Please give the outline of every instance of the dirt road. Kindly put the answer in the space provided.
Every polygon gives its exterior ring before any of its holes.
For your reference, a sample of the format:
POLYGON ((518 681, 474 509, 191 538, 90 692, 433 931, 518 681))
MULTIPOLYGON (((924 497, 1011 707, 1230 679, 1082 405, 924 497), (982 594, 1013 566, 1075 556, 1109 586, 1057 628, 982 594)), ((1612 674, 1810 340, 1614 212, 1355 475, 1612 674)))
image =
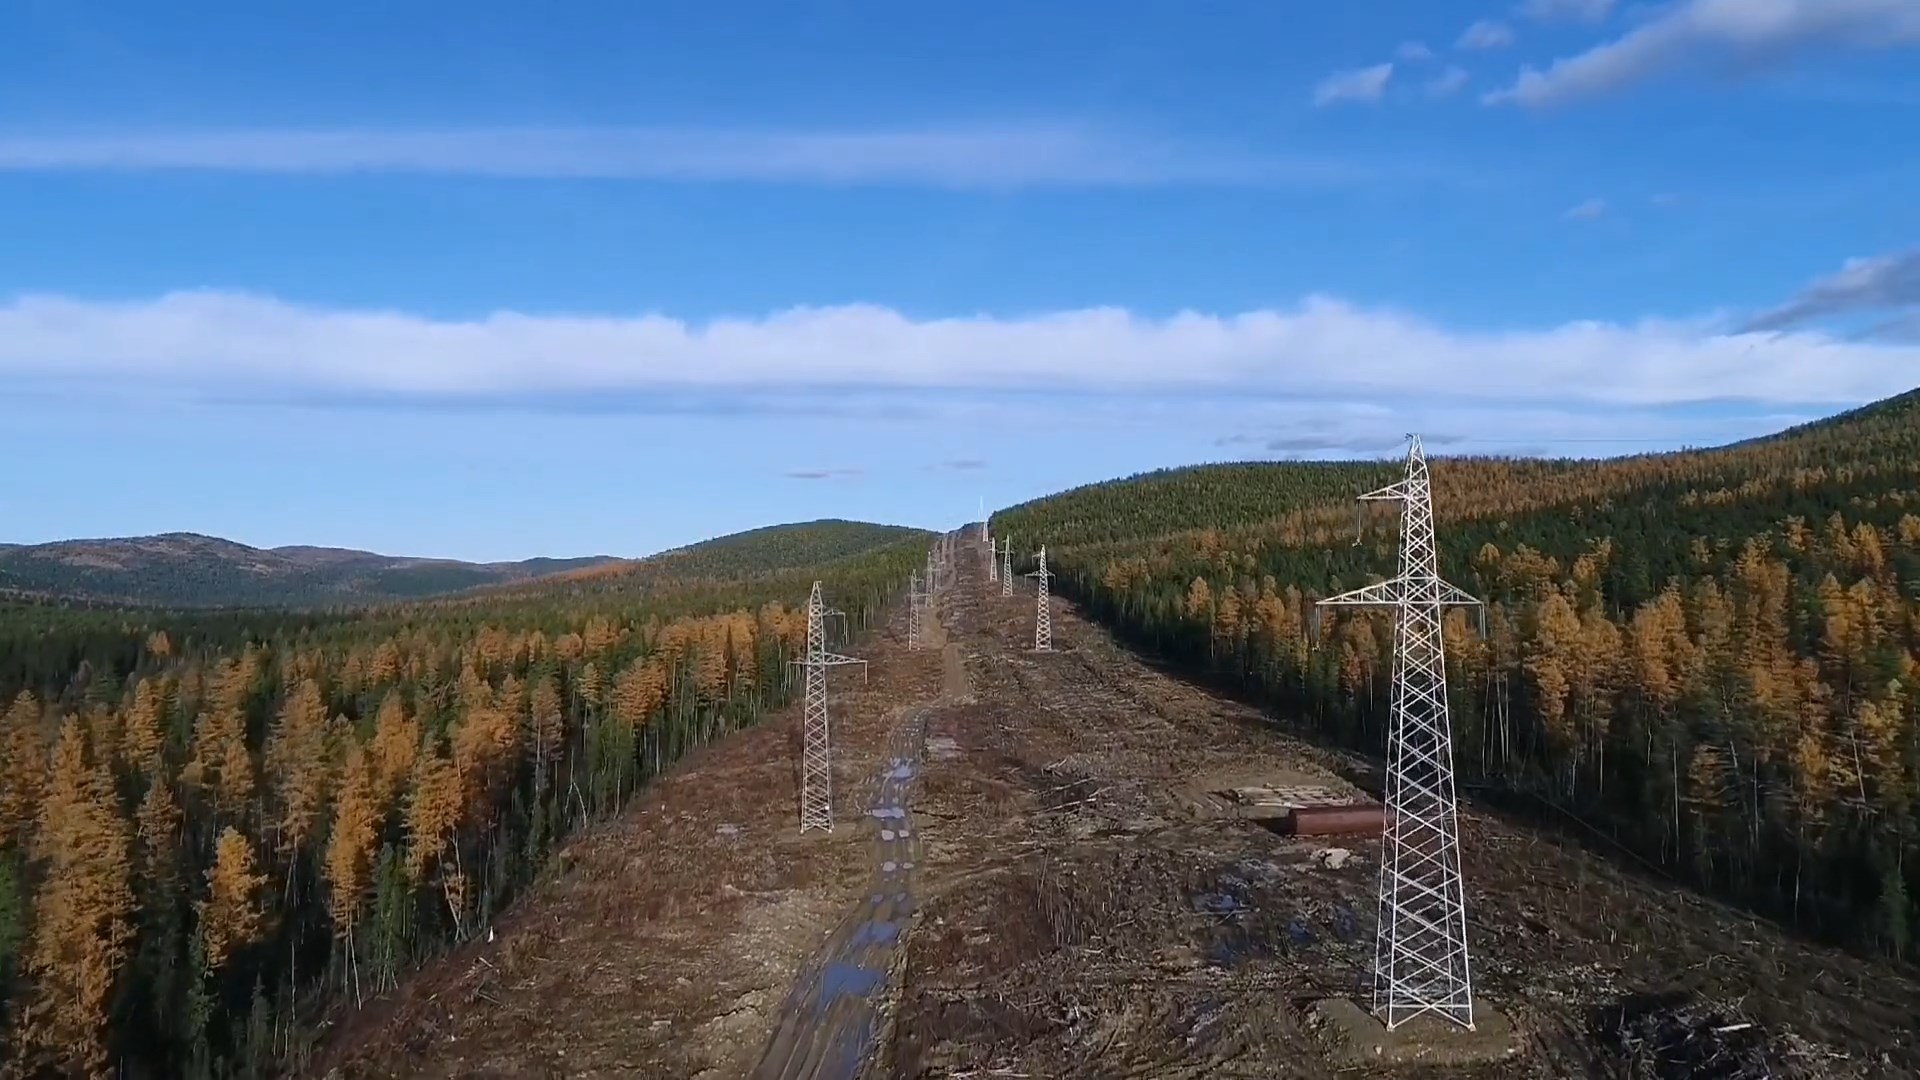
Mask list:
MULTIPOLYGON (((864 826, 873 838, 871 893, 860 899, 802 974, 787 998, 773 1037, 753 1074, 757 1080, 854 1080, 871 1053, 895 961, 910 928, 916 900, 921 839, 909 809, 921 769, 928 709, 915 709, 896 729, 864 826)), ((964 667, 956 645, 942 645, 943 687, 937 707, 964 700, 967 690, 964 667)), ((929 636, 944 642, 943 633, 929 636)))
MULTIPOLYGON (((333 1059, 344 1076, 494 1076, 819 1077, 1325 1077, 1335 1074, 1338 1045, 1307 1016, 1313 999, 1363 992, 1372 950, 1378 841, 1340 840, 1343 856, 1244 819, 1212 792, 1251 782, 1348 791, 1366 763, 1289 738, 1270 718, 1155 671, 1055 599, 1053 654, 1032 653, 1033 587, 1002 599, 975 551, 963 551, 937 641, 909 654, 899 613, 884 638, 858 650, 873 661, 869 685, 837 687, 832 700, 843 823, 830 838, 799 838, 792 764, 798 717, 781 717, 702 752, 646 796, 637 812, 577 844, 566 870, 497 927, 498 937, 440 962, 346 1024, 333 1059)), ((1548 835, 1467 806, 1461 818, 1476 988, 1515 1022, 1521 1051, 1500 1065, 1426 1065, 1426 1077, 1906 1077, 1920 1074, 1920 990, 1913 973, 1819 947, 1548 835)))

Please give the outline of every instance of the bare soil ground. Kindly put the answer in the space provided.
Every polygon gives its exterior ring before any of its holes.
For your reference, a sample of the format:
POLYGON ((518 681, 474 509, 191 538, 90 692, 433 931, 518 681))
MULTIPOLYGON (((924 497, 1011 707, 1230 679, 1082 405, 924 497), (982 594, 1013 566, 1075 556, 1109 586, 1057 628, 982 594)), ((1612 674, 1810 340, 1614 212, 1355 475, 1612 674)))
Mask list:
MULTIPOLYGON (((1155 672, 1055 598, 1053 654, 1032 653, 1032 587, 1003 600, 971 548, 944 616, 951 649, 906 653, 899 615, 885 639, 857 651, 875 660, 870 687, 835 694, 837 778, 857 815, 896 720, 923 707, 927 749, 911 811, 921 844, 914 920, 895 968, 866 1077, 1713 1077, 1908 1077, 1920 1075, 1920 983, 1913 972, 1816 946, 1558 839, 1467 806, 1461 818, 1476 990, 1513 1021, 1521 1052, 1498 1064, 1353 1065, 1313 1003, 1332 996, 1367 998, 1379 840, 1283 837, 1209 793, 1248 783, 1345 789, 1362 762, 1297 741, 1256 711, 1155 672), (940 698, 943 651, 963 653, 970 693, 940 698), (1322 856, 1335 845, 1350 853, 1334 868, 1322 856)), ((646 796, 635 813, 576 844, 565 871, 498 925, 497 936, 432 966, 334 1040, 342 1076, 747 1076, 764 1055, 783 999, 871 880, 870 849, 859 829, 803 844, 795 832, 794 717, 781 717, 702 752, 646 796)))

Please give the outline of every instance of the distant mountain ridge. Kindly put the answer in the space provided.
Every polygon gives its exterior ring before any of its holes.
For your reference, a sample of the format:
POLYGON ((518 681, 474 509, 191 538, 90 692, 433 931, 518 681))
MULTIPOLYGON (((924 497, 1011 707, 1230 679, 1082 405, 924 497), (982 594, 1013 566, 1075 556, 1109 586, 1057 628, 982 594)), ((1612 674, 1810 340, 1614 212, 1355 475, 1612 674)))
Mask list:
POLYGON ((149 536, 66 540, 34 545, 0 544, 0 591, 174 607, 325 606, 411 599, 488 585, 506 584, 626 562, 616 557, 538 558, 514 562, 476 563, 450 559, 392 556, 359 550, 302 545, 263 549, 198 533, 175 532, 149 536))

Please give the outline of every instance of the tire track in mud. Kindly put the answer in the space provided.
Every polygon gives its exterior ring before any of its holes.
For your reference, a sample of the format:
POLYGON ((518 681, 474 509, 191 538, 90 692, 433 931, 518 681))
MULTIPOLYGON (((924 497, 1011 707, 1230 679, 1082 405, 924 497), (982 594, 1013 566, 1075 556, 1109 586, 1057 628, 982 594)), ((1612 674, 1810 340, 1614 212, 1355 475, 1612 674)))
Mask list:
POLYGON ((784 1002, 776 1028, 752 1076, 757 1080, 854 1080, 878 1040, 882 1004, 887 1000, 896 957, 901 955, 915 910, 921 839, 908 810, 924 760, 927 719, 934 710, 966 692, 964 668, 957 645, 946 641, 941 633, 943 688, 940 700, 909 711, 891 735, 882 772, 861 824, 872 832, 873 882, 856 908, 847 915, 803 971, 784 1002))

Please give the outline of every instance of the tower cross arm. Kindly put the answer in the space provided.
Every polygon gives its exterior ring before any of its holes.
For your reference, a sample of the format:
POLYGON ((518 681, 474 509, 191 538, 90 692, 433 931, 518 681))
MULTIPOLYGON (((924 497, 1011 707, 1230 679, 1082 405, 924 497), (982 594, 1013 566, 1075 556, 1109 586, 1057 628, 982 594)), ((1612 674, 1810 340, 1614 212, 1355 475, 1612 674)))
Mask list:
MULTIPOLYGON (((1396 577, 1319 600, 1315 606, 1394 606, 1418 595, 1414 591, 1416 586, 1403 577, 1396 577)), ((1477 606, 1482 602, 1463 590, 1443 580, 1429 579, 1431 586, 1437 586, 1436 596, 1417 596, 1422 602, 1433 602, 1445 606, 1477 606)))
POLYGON ((836 666, 859 664, 862 669, 862 683, 866 682, 869 669, 867 660, 829 653, 823 653, 816 658, 789 660, 789 665, 807 668, 825 668, 836 666))
POLYGON ((1403 500, 1407 498, 1409 491, 1409 483, 1406 478, 1384 487, 1358 496, 1359 501, 1403 500))
POLYGON ((1339 594, 1316 601, 1316 606, 1387 606, 1400 604, 1404 587, 1401 579, 1393 578, 1339 594))
POLYGON ((867 665, 868 660, 836 654, 826 653, 815 659, 794 659, 787 662, 792 665, 803 666, 833 666, 849 664, 867 665))

